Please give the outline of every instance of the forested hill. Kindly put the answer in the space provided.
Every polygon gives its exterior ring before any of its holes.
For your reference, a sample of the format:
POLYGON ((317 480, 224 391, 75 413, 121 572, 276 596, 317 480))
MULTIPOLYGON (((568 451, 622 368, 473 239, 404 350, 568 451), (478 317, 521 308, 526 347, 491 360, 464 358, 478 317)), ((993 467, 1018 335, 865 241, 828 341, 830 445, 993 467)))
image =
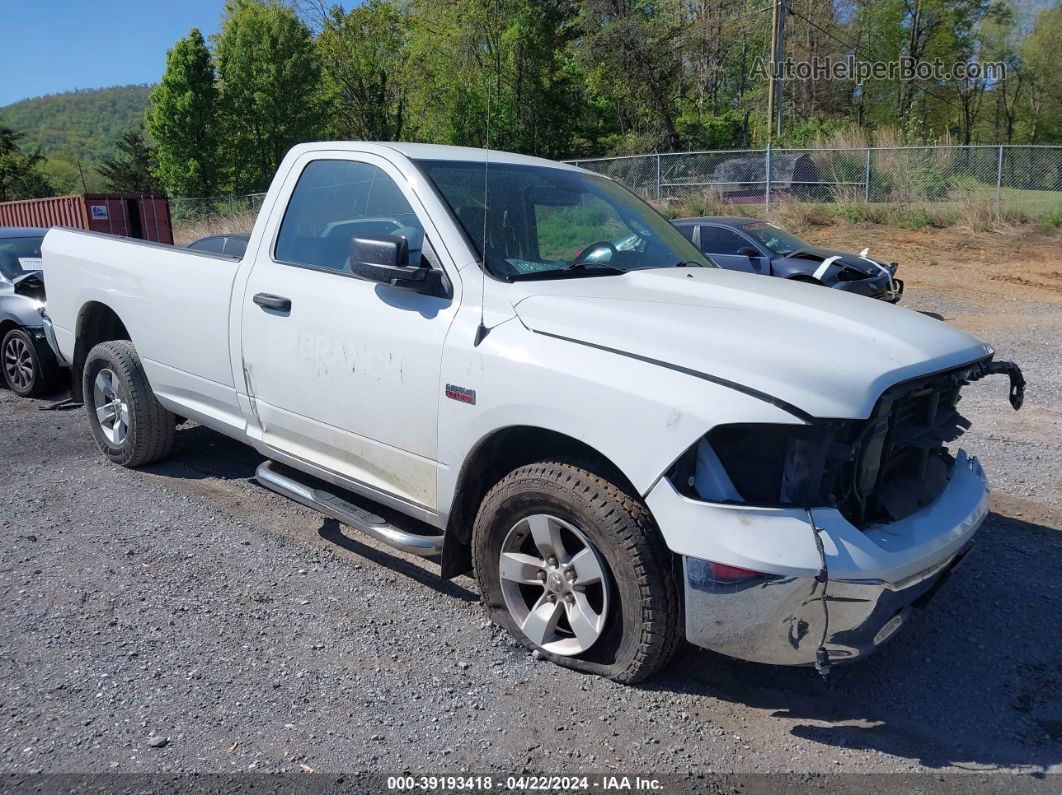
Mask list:
POLYGON ((114 155, 116 142, 125 131, 136 127, 142 122, 151 87, 147 85, 129 85, 100 89, 80 90, 24 100, 0 108, 0 126, 7 126, 27 135, 21 143, 23 150, 33 152, 38 146, 48 160, 44 169, 61 192, 79 191, 81 186, 76 164, 80 160, 90 187, 96 179, 95 167, 102 158, 114 155))

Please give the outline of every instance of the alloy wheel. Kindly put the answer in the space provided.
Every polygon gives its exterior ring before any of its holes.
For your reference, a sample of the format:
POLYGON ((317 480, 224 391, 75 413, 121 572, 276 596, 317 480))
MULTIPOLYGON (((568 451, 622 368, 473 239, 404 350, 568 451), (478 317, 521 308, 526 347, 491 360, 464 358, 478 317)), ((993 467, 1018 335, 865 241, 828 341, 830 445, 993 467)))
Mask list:
POLYGON ((5 376, 12 388, 22 391, 28 390, 32 384, 34 375, 33 359, 28 345, 21 336, 13 334, 9 337, 3 352, 3 364, 5 376))
POLYGON ((574 656, 587 651, 602 636, 609 611, 609 575, 606 563, 586 535, 571 523, 547 514, 535 514, 522 519, 511 528, 502 543, 499 570, 505 604, 516 624, 528 639, 546 651, 563 656, 574 656))
POLYGON ((106 439, 112 444, 119 447, 123 444, 128 434, 130 423, 130 409, 121 384, 115 374, 108 368, 99 371, 95 379, 93 389, 93 404, 100 427, 106 439))

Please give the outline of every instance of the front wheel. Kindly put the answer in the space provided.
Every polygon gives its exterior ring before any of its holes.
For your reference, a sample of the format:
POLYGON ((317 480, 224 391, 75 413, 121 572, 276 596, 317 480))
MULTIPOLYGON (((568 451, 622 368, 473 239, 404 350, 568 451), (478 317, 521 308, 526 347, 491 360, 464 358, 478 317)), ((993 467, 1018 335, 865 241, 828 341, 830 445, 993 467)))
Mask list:
POLYGON ((101 450, 112 462, 131 468, 155 462, 167 456, 174 442, 175 428, 174 415, 161 406, 152 391, 135 348, 130 341, 110 341, 96 345, 88 354, 83 373, 84 402, 92 434, 101 450))
POLYGON ((511 472, 489 491, 478 513, 473 532, 474 565, 484 604, 493 620, 524 644, 557 664, 627 683, 641 681, 666 666, 677 648, 682 630, 680 601, 671 568, 671 558, 645 506, 612 483, 576 464, 557 461, 532 464, 511 472))
POLYGON ((41 354, 30 335, 23 328, 15 328, 8 332, 0 343, 0 357, 4 379, 10 389, 21 397, 38 397, 53 392, 58 383, 58 368, 52 359, 41 354))

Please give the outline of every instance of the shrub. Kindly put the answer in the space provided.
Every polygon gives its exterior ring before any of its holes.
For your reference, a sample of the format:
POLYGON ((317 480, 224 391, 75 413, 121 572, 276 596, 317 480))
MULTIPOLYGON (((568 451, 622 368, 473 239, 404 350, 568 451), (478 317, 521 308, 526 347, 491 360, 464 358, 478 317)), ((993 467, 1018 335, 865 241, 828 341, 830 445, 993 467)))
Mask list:
POLYGON ((891 225, 912 230, 916 230, 937 225, 933 216, 925 207, 914 205, 901 205, 892 208, 889 212, 887 222, 891 225))
POLYGON ((885 223, 885 209, 880 206, 862 201, 836 205, 833 210, 836 215, 849 223, 885 223))
POLYGON ((1042 212, 1038 215, 1038 221, 1045 231, 1050 231, 1062 227, 1062 206, 1058 206, 1042 212))

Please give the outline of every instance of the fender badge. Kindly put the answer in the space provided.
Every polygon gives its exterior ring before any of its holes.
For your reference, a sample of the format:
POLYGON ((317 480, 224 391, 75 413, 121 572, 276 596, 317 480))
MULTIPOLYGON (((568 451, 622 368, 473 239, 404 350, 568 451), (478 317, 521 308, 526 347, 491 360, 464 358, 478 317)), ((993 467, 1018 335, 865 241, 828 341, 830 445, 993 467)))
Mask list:
POLYGON ((474 390, 450 384, 446 384, 445 389, 445 396, 454 400, 472 405, 476 405, 476 391, 474 390))

